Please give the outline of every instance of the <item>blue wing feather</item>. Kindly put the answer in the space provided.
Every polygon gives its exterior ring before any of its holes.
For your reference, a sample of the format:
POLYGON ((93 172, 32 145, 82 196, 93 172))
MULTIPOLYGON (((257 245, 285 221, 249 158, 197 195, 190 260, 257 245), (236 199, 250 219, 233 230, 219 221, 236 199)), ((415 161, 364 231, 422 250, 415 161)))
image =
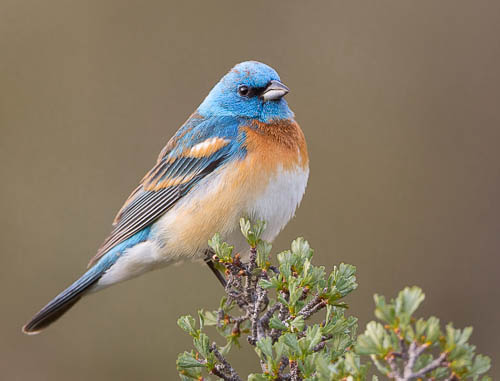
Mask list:
POLYGON ((183 197, 202 179, 227 162, 245 156, 245 150, 242 145, 238 127, 242 121, 230 117, 205 119, 197 114, 193 114, 188 120, 178 131, 160 154, 156 164, 143 179, 140 184, 131 194, 115 218, 112 231, 89 264, 91 266, 98 262, 105 254, 118 245, 152 224, 171 208, 183 197), (182 154, 199 143, 215 137, 222 138, 228 140, 228 144, 207 156, 199 157, 186 156, 182 154))

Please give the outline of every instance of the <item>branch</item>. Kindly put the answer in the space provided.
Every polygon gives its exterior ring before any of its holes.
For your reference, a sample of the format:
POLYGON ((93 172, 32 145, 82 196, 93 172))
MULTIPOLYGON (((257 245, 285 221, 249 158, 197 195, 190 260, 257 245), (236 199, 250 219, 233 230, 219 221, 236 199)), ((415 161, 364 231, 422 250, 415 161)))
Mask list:
POLYGON ((420 378, 444 364, 446 360, 446 352, 441 353, 440 356, 418 371, 414 373, 413 369, 417 360, 425 351, 429 346, 428 342, 419 346, 414 340, 407 348, 405 341, 400 338, 401 352, 394 352, 388 355, 386 359, 391 371, 387 376, 394 379, 397 381, 409 381, 420 378), (402 358, 404 366, 403 375, 401 373, 397 365, 396 358, 402 358))
POLYGON ((290 372, 291 377, 291 381, 301 381, 302 379, 300 375, 299 369, 298 366, 298 362, 294 360, 295 361, 290 361, 290 365, 291 373, 290 372))
POLYGON ((215 356, 220 363, 216 365, 212 372, 215 375, 221 378, 226 381, 242 381, 242 380, 234 369, 218 350, 216 343, 211 343, 210 350, 215 356))
POLYGON ((410 380, 414 378, 418 378, 422 377, 426 374, 436 369, 445 363, 447 354, 446 352, 442 352, 439 357, 434 360, 426 366, 418 371, 418 372, 411 374, 411 378, 407 378, 410 380))
POLYGON ((258 285, 256 290, 257 296, 252 313, 250 318, 251 322, 252 332, 252 336, 249 336, 248 339, 249 343, 253 345, 258 341, 264 338, 264 331, 262 323, 259 317, 260 311, 266 297, 266 292, 258 285))
POLYGON ((281 303, 276 303, 261 317, 260 321, 263 327, 267 327, 269 323, 269 321, 272 317, 276 311, 277 311, 282 307, 281 303))
MULTIPOLYGON (((279 306, 279 310, 278 319, 284 322, 287 318, 289 316, 289 312, 287 308, 284 304, 280 303, 275 303, 280 305, 279 306)), ((281 331, 277 329, 272 329, 270 335, 272 339, 273 344, 278 341, 279 338, 281 334, 281 331)), ((285 291, 280 291, 280 295, 284 298, 282 299, 288 300, 288 295, 285 291)))
POLYGON ((322 294, 326 293, 328 289, 324 289, 321 293, 319 293, 310 301, 302 309, 298 314, 304 316, 304 320, 308 319, 309 317, 323 308, 327 306, 327 302, 323 300, 320 296, 322 294))
POLYGON ((314 347, 313 346, 312 352, 317 352, 323 349, 326 345, 328 341, 328 340, 332 339, 333 335, 330 334, 326 336, 322 336, 321 341, 321 342, 314 347))
POLYGON ((419 353, 418 349, 417 344, 414 340, 410 345, 408 349, 408 353, 407 354, 408 360, 404 369, 404 379, 411 379, 408 377, 412 374, 414 365, 421 352, 419 353))

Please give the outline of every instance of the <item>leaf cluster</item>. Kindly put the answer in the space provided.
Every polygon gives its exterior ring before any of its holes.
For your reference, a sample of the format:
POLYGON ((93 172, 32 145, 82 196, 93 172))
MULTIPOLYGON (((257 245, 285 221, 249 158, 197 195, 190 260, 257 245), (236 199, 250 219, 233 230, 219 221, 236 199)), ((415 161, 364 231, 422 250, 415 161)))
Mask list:
MULTIPOLYGON (((481 375, 488 371, 490 367, 490 359, 482 355, 475 355, 475 347, 468 342, 472 332, 472 327, 467 327, 462 330, 454 328, 452 323, 447 324, 444 331, 441 328, 439 319, 433 316, 427 319, 420 318, 416 319, 413 315, 425 298, 424 294, 419 287, 408 287, 399 292, 398 296, 389 302, 383 296, 375 295, 375 315, 381 322, 371 321, 367 326, 365 332, 358 337, 355 351, 360 355, 368 355, 381 373, 391 379, 401 380, 422 379, 426 377, 433 380, 462 380, 466 379, 479 380, 481 375)), ((481 380, 490 380, 485 375, 481 380)))
MULTIPOLYGON (((413 315, 426 296, 418 287, 406 288, 388 302, 383 296, 375 295, 375 314, 379 321, 369 322, 363 334, 356 336, 357 318, 344 314, 348 307, 344 299, 357 287, 354 266, 341 263, 328 272, 323 266, 315 266, 312 261, 314 252, 303 238, 294 239, 289 249, 272 257, 272 245, 260 239, 265 227, 264 221, 253 224, 242 218, 241 230, 249 245, 249 259, 244 261, 239 253, 233 255, 233 247, 222 241, 218 233, 209 241, 213 263, 224 273, 227 280, 224 296, 215 310, 199 310, 197 319, 188 315, 178 319, 178 325, 192 337, 194 349, 180 354, 177 360, 177 369, 182 380, 207 380, 214 376, 219 379, 237 381, 243 379, 225 358, 234 347, 239 348, 243 338, 254 347, 261 369, 249 375, 248 380, 256 381, 273 380, 368 380, 370 362, 362 362, 369 357, 383 377, 396 380, 478 380, 490 368, 490 358, 475 354, 475 347, 468 342, 473 328, 456 329, 449 323, 443 331, 437 318, 417 319, 413 315), (216 331, 223 340, 223 344, 219 345, 207 335, 207 327, 216 331)), ((486 375, 481 380, 491 380, 486 375)))

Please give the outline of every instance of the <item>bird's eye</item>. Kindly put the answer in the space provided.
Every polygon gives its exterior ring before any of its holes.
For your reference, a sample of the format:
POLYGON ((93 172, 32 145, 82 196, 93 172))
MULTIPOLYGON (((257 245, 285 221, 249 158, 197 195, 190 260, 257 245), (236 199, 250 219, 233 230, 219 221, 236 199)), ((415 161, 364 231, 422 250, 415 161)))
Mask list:
POLYGON ((249 87, 245 85, 240 85, 238 89, 238 94, 241 96, 248 96, 249 92, 249 87))

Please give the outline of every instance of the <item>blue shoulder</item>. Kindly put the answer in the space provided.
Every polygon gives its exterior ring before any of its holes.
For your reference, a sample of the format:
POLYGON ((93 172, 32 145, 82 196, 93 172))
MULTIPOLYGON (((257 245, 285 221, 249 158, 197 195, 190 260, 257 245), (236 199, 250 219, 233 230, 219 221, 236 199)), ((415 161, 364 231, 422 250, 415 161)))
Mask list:
POLYGON ((221 116, 219 117, 213 116, 206 118, 195 112, 184 124, 171 139, 165 148, 165 152, 162 152, 164 158, 167 155, 171 157, 175 157, 179 156, 188 149, 211 138, 219 138, 229 140, 232 149, 242 149, 241 145, 243 138, 239 130, 240 125, 245 122, 237 118, 230 116, 221 116))

